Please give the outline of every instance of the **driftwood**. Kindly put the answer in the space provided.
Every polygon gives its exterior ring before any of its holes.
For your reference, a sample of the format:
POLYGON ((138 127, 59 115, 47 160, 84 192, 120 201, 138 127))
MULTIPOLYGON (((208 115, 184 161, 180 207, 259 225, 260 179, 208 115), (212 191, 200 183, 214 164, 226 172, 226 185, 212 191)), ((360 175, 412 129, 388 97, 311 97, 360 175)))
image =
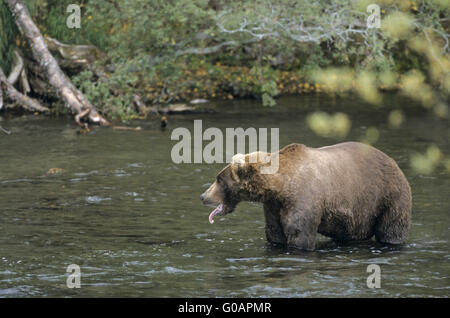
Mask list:
POLYGON ((139 95, 135 94, 133 94, 133 100, 136 106, 136 108, 139 114, 144 115, 146 115, 146 107, 142 100, 141 99, 139 95))
POLYGON ((168 105, 163 105, 153 106, 147 107, 147 112, 152 112, 158 114, 165 114, 186 113, 194 111, 194 107, 188 106, 185 104, 172 104, 168 105))
POLYGON ((5 0, 14 18, 20 32, 28 42, 35 60, 38 61, 46 80, 62 99, 65 103, 74 113, 78 115, 82 114, 81 118, 86 118, 90 121, 105 125, 110 123, 101 116, 79 90, 74 86, 66 75, 62 71, 58 63, 47 47, 46 43, 39 30, 31 18, 23 0, 5 0), (88 112, 86 116, 84 112, 88 112))
POLYGON ((91 45, 72 45, 63 43, 53 38, 47 36, 45 39, 48 49, 52 52, 58 52, 62 58, 81 63, 87 64, 88 63, 92 63, 98 60, 102 57, 106 57, 104 53, 96 47, 91 45))
POLYGON ((9 135, 11 134, 11 132, 7 130, 0 126, 0 131, 1 131, 6 134, 9 135))
POLYGON ((0 91, 5 92, 6 96, 19 104, 24 108, 30 111, 37 112, 48 112, 49 110, 48 108, 43 106, 37 101, 24 95, 14 88, 14 86, 9 82, 2 69, 0 67, 0 91))
POLYGON ((196 99, 192 100, 188 103, 196 105, 197 104, 202 104, 209 103, 209 100, 203 99, 196 99))
POLYGON ((61 68, 74 72, 78 71, 81 69, 91 69, 97 76, 97 69, 91 66, 97 61, 101 59, 106 58, 106 54, 96 47, 91 45, 73 45, 62 43, 55 39, 47 36, 44 39, 48 49, 53 54, 61 68))
POLYGON ((115 130, 132 131, 140 131, 143 129, 140 126, 136 127, 119 126, 113 126, 112 128, 115 130))
POLYGON ((190 114, 205 113, 210 113, 214 112, 214 110, 205 108, 197 108, 197 107, 184 104, 171 104, 169 105, 163 105, 147 107, 147 112, 153 112, 155 113, 164 115, 169 114, 185 114, 192 113, 190 114))

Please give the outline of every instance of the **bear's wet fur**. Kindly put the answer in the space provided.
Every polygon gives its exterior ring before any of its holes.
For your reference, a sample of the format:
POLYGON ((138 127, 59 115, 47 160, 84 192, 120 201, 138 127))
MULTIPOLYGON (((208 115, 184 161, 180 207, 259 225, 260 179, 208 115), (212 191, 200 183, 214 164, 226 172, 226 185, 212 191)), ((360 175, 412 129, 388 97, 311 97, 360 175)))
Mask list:
POLYGON ((347 142, 320 148, 311 148, 301 144, 290 144, 278 152, 269 154, 260 152, 235 156, 232 162, 221 171, 212 185, 201 197, 204 204, 224 204, 218 216, 230 213, 240 201, 248 201, 263 202, 264 208, 267 240, 272 243, 308 250, 314 250, 317 232, 338 241, 366 240, 374 236, 378 242, 392 244, 401 244, 406 242, 411 221, 411 190, 406 178, 393 159, 374 147, 356 142, 347 142), (261 159, 261 155, 278 156, 279 168, 275 174, 264 174, 260 172, 262 166, 271 164, 261 159))

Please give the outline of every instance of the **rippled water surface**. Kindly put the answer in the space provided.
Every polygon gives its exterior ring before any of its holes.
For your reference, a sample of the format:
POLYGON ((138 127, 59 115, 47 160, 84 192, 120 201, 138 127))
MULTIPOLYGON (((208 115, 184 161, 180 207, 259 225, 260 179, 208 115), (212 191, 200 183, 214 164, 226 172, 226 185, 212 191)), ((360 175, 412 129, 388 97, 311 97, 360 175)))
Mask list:
POLYGON ((409 155, 417 151, 424 152, 429 143, 436 143, 448 156, 450 132, 448 123, 415 106, 407 106, 408 101, 397 98, 386 98, 390 108, 402 104, 407 121, 397 130, 387 125, 388 108, 375 109, 352 99, 330 100, 313 96, 299 98, 282 98, 274 109, 266 109, 251 101, 230 102, 213 105, 218 113, 170 116, 168 129, 160 131, 156 121, 136 122, 131 124, 142 126, 142 131, 125 131, 94 127, 90 134, 77 135, 73 121, 38 117, 4 118, 0 124, 13 132, 9 136, 0 133, 0 296, 82 296, 173 297, 278 297, 445 296, 450 296, 449 207, 450 174, 440 167, 430 176, 417 175, 409 168, 409 155), (176 142, 169 139, 174 127, 185 127, 193 131, 193 119, 203 119, 203 129, 210 127, 280 127, 280 147, 294 141, 315 147, 336 143, 334 139, 316 137, 305 125, 306 114, 313 110, 346 111, 352 119, 352 130, 346 140, 360 140, 369 125, 380 128, 380 139, 375 145, 395 159, 406 174, 413 190, 413 220, 408 244, 397 248, 382 246, 373 241, 342 245, 322 236, 318 237, 317 251, 303 252, 272 247, 265 241, 263 212, 261 204, 241 203, 233 214, 215 220, 213 226, 208 223, 210 208, 201 205, 199 196, 213 181, 222 164, 173 164, 169 151, 176 142), (368 264, 378 264, 381 268, 381 289, 369 289, 366 284, 368 264), (81 269, 81 289, 68 289, 66 267, 77 263, 81 269), (61 168, 63 173, 45 174, 51 168, 61 168))

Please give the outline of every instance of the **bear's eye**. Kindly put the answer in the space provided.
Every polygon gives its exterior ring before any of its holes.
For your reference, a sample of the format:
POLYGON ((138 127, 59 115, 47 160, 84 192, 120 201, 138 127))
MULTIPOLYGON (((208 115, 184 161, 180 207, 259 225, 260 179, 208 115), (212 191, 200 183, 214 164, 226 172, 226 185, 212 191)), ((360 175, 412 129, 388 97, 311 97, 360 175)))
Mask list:
POLYGON ((224 183, 224 181, 222 177, 222 176, 218 176, 217 179, 217 183, 221 185, 225 184, 224 183))

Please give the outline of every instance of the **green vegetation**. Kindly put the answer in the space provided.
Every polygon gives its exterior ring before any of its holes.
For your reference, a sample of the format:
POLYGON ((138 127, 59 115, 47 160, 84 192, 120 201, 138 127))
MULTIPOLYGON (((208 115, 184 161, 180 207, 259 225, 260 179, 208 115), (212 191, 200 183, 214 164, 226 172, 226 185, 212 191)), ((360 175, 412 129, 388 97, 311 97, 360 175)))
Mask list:
POLYGON ((10 65, 14 55, 12 49, 14 44, 15 36, 17 32, 13 19, 6 5, 2 2, 0 5, 0 56, 1 54, 0 62, 0 66, 8 75, 10 71, 10 65))
MULTIPOLYGON (((240 1, 210 0, 138 0, 128 1, 106 0, 28 0, 27 4, 42 33, 69 44, 92 44, 107 52, 107 58, 96 62, 110 70, 107 81, 100 81, 93 72, 86 70, 72 76, 73 82, 101 112, 111 119, 124 121, 140 117, 133 104, 133 95, 138 94, 146 104, 158 104, 202 98, 213 99, 258 98, 264 106, 274 106, 278 95, 307 93, 324 94, 355 94, 376 107, 383 104, 383 91, 397 91, 420 103, 441 118, 449 117, 448 101, 450 96, 450 65, 449 52, 450 2, 442 0, 415 1, 403 0, 380 0, 381 28, 367 28, 367 6, 374 2, 368 0, 346 1, 271 0, 240 1), (75 1, 82 9, 82 29, 66 28, 67 6, 75 1), (116 95, 110 90, 111 85, 121 93, 116 95)), ((331 114, 317 113, 308 117, 308 124, 317 134, 344 138, 352 125, 345 114, 331 114)), ((4 2, 0 2, 0 40, 1 66, 8 72, 12 56, 11 46, 22 44, 4 2)), ((388 124, 397 128, 405 118, 400 110, 392 110, 388 124)), ((378 138, 376 127, 367 130, 366 142, 375 142, 378 138)), ((417 166, 424 160, 420 158, 413 165, 417 166)))

